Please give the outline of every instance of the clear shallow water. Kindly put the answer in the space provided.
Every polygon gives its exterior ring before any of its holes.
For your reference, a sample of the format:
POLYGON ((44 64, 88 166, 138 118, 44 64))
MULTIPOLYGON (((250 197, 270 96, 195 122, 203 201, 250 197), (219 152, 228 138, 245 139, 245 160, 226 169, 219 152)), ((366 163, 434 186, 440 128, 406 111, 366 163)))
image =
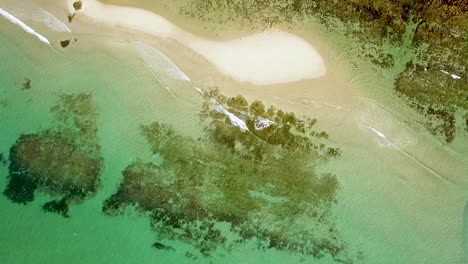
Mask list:
MULTIPOLYGON (((177 249, 173 251, 154 250, 150 245, 158 239, 156 233, 151 231, 149 218, 135 214, 109 217, 102 213, 102 202, 117 190, 123 168, 137 159, 147 160, 153 158, 145 141, 139 133, 139 125, 156 120, 173 124, 183 135, 200 135, 202 129, 197 117, 201 102, 175 103, 165 89, 158 84, 150 73, 135 71, 135 61, 129 67, 120 59, 98 53, 59 55, 46 46, 38 46, 35 40, 13 30, 5 24, 0 25, 8 29, 8 33, 0 36, 0 54, 2 61, 0 68, 0 98, 8 103, 0 110, 1 126, 0 151, 6 156, 20 133, 32 133, 55 125, 49 108, 57 102, 59 93, 91 92, 99 110, 98 131, 104 162, 100 190, 95 196, 79 205, 70 205, 70 219, 42 211, 40 206, 51 198, 46 195, 37 193, 35 201, 25 206, 11 203, 4 196, 0 196, 0 208, 4 214, 0 221, 0 262, 5 263, 112 263, 152 263, 159 260, 168 263, 194 263, 193 259, 186 257, 186 251, 198 256, 196 262, 203 263, 272 263, 335 263, 329 256, 320 260, 310 257, 304 257, 273 249, 257 250, 254 243, 236 247, 230 252, 217 251, 209 258, 202 257, 191 245, 178 241, 158 240, 177 249), (32 90, 20 90, 25 78, 32 79, 32 90)), ((403 156, 395 156, 395 150, 377 148, 371 132, 366 146, 357 146, 353 143, 337 142, 344 152, 341 158, 321 166, 320 170, 337 174, 342 187, 337 198, 336 219, 344 237, 354 252, 363 251, 362 263, 462 263, 462 214, 465 195, 458 189, 443 185, 428 175, 427 171, 403 156), (446 233, 448 237, 440 237, 441 233, 446 233), (427 196, 432 192, 436 197, 427 196)), ((341 133, 342 127, 330 130, 330 136, 341 133)), ((6 176, 8 171, 6 166, 1 166, 1 174, 6 176)), ((4 189, 7 182, 3 176, 0 189, 4 189)), ((348 122, 357 122, 351 118, 348 122)))

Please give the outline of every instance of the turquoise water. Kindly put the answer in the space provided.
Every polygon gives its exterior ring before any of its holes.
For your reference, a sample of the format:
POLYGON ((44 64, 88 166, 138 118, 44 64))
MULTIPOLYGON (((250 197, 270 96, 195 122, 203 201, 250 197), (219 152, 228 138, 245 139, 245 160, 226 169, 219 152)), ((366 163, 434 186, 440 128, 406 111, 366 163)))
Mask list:
MULTIPOLYGON (((70 203, 70 218, 42 211, 41 206, 53 198, 45 192, 36 191, 34 201, 25 205, 10 202, 4 195, 0 196, 0 263, 255 263, 338 263, 328 254, 321 258, 263 246, 262 238, 255 237, 233 245, 228 248, 218 247, 204 255, 193 240, 175 238, 151 229, 151 217, 133 208, 113 217, 102 212, 103 202, 117 191, 122 180, 122 171, 135 161, 152 162, 162 168, 173 159, 195 158, 198 154, 202 162, 209 163, 210 151, 217 154, 212 160, 219 161, 229 168, 228 160, 222 159, 216 146, 210 149, 194 139, 205 136, 207 125, 200 121, 199 115, 204 99, 191 87, 176 83, 171 86, 175 91, 191 89, 183 92, 186 99, 177 101, 135 60, 127 60, 125 52, 119 56, 98 49, 86 52, 57 52, 2 21, 0 37, 0 102, 0 151, 7 159, 10 148, 22 133, 37 133, 56 126, 58 122, 49 109, 60 101, 60 94, 90 93, 98 111, 96 118, 98 126, 97 136, 102 157, 104 161, 98 191, 81 202, 70 203), (147 139, 142 135, 140 127, 155 121, 173 126, 179 141, 171 147, 158 149, 159 153, 152 153, 147 139), (173 249, 162 250, 151 247, 157 241, 173 249), (26 77, 30 79, 32 88, 28 90, 21 89, 26 77), (183 152, 169 152, 180 147, 183 152)), ((341 157, 313 165, 317 173, 334 173, 340 185, 330 216, 346 246, 346 255, 356 263, 462 263, 466 231, 462 227, 467 220, 462 218, 464 205, 467 196, 465 191, 451 185, 444 185, 428 176, 427 172, 405 156, 395 156, 395 150, 375 150, 369 146, 340 141, 334 142, 342 151, 341 157), (427 192, 419 192, 419 188, 427 188, 427 192)), ((285 214, 282 219, 253 218, 264 222, 256 226, 267 229, 276 224, 285 229, 292 226, 318 232, 312 236, 320 237, 320 226, 299 213, 292 218, 285 214)), ((8 166, 0 166, 0 189, 4 190, 8 183, 8 166)), ((258 211, 261 216, 268 215, 277 208, 266 203, 258 211)), ((235 239, 238 234, 227 231, 229 223, 223 222, 218 229, 225 231, 227 239, 235 239)), ((343 129, 338 127, 329 131, 331 139, 343 129)), ((211 201, 212 194, 206 193, 207 204, 216 203, 211 201)), ((270 187, 266 183, 261 190, 268 193, 270 187)), ((297 230, 284 233, 299 236, 297 230)), ((230 208, 228 203, 223 203, 221 209, 230 208)), ((296 186, 291 185, 292 190, 303 191, 296 186)), ((99 40, 85 39, 98 45, 99 40)), ((212 174, 220 178, 226 174, 212 174)), ((281 202, 284 198, 272 197, 281 202)), ((258 195, 259 200, 266 195, 258 195)), ((290 193, 277 191, 286 195, 290 193)))

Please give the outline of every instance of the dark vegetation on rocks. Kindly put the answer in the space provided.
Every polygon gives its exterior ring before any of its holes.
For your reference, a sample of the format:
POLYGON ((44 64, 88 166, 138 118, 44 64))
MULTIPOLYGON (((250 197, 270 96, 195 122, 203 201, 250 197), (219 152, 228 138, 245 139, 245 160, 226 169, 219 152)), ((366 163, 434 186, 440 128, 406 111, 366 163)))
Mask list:
POLYGON ((31 134, 21 134, 10 150, 9 158, 10 162, 8 180, 8 184, 4 192, 5 196, 13 202, 26 204, 34 200, 34 194, 36 190, 64 198, 44 204, 43 208, 46 211, 59 213, 63 216, 68 216, 68 202, 81 202, 89 195, 93 194, 98 190, 99 178, 102 168, 102 159, 100 155, 100 147, 97 142, 97 131, 96 118, 97 112, 90 94, 77 94, 75 95, 62 95, 58 104, 50 108, 56 119, 56 126, 50 129, 31 134))
POLYGON ((315 173, 315 165, 340 155, 339 149, 326 146, 325 132, 317 132, 312 129, 317 120, 304 120, 291 113, 286 113, 273 107, 266 108, 259 100, 251 103, 241 96, 227 98, 216 90, 204 93, 205 103, 200 117, 206 126, 205 135, 197 139, 179 134, 171 126, 155 122, 142 126, 142 131, 153 153, 162 157, 164 161, 160 166, 150 162, 136 161, 123 170, 123 180, 117 192, 104 202, 103 211, 111 215, 123 213, 127 206, 135 206, 141 211, 150 213, 153 227, 165 239, 180 239, 192 244, 204 255, 208 255, 219 246, 226 249, 254 238, 262 241, 261 247, 269 247, 319 258, 329 255, 338 260, 348 263, 352 262, 352 258, 348 256, 345 244, 340 235, 335 223, 332 210, 339 187, 336 175, 315 173), (244 130, 232 124, 226 110, 245 122, 248 129, 244 130), (231 240, 217 225, 221 222, 228 223, 236 238, 231 240), (273 121, 256 125, 255 120, 260 117, 273 121))

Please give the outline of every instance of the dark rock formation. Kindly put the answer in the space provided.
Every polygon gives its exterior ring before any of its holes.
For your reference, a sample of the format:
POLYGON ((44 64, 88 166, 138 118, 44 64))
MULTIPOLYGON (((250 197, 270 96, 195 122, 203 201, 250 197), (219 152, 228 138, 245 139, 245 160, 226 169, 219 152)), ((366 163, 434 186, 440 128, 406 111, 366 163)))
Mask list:
POLYGON ((76 0, 73 4, 74 9, 76 10, 74 11, 78 11, 82 9, 83 3, 81 0, 77 1, 76 0))
POLYGON ((22 88, 20 89, 25 90, 30 90, 32 88, 31 81, 29 78, 25 78, 25 80, 22 85, 22 88))
POLYGON ((174 251, 175 249, 173 247, 165 245, 159 242, 156 242, 152 244, 152 247, 158 250, 174 251))
POLYGON ((67 203, 67 198, 63 198, 59 200, 55 200, 45 203, 42 207, 42 209, 46 212, 50 212, 58 214, 66 218, 70 217, 69 216, 68 211, 69 211, 69 207, 67 203))
POLYGON ((60 41, 60 44, 62 48, 63 48, 67 47, 70 43, 70 40, 62 40, 64 41, 60 41))

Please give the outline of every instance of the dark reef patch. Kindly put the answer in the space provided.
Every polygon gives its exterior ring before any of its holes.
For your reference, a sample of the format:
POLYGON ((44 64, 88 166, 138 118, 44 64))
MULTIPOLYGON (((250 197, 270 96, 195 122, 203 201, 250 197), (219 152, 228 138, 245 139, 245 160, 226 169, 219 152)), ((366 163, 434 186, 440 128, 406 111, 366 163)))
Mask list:
POLYGON ((32 88, 31 79, 27 78, 25 78, 21 89, 24 90, 30 90, 32 88))
POLYGON ((152 247, 155 249, 159 250, 174 251, 175 249, 173 247, 165 245, 165 244, 158 242, 156 242, 152 244, 152 247))
POLYGON ((44 204, 42 207, 42 209, 46 212, 50 212, 58 214, 66 218, 70 217, 69 216, 68 211, 69 211, 69 207, 67 202, 67 198, 63 198, 59 200, 53 200, 44 204))
POLYGON ((8 184, 3 194, 11 201, 17 203, 26 204, 34 200, 34 193, 37 188, 35 181, 29 179, 26 174, 26 172, 21 175, 10 176, 8 184))
POLYGON ((337 156, 340 152, 339 148, 326 147, 325 133, 313 131, 314 119, 305 120, 272 107, 266 108, 259 100, 251 103, 241 96, 227 98, 214 89, 204 94, 205 102, 200 116, 202 121, 206 125, 205 136, 197 139, 181 135, 168 125, 155 122, 141 127, 153 153, 163 156, 163 164, 158 166, 150 162, 136 161, 123 170, 123 180, 117 192, 104 202, 103 211, 111 215, 123 213, 126 206, 137 206, 140 210, 151 213, 153 228, 162 236, 168 239, 180 239, 192 244, 206 257, 219 246, 228 249, 234 245, 256 237, 273 248, 321 258, 327 254, 338 260, 347 263, 351 262, 334 220, 332 211, 339 185, 337 177, 331 174, 317 174, 314 169, 315 165, 337 156), (221 222, 230 223, 230 232, 236 233, 239 239, 230 240, 217 225, 221 222), (232 114, 244 121, 247 129, 242 129, 231 123, 232 114))
POLYGON ((428 130, 434 135, 444 138, 447 143, 453 142, 456 133, 455 120, 455 110, 445 107, 436 108, 431 105, 427 106, 424 106, 413 101, 410 105, 420 113, 426 117, 425 125, 428 130))
POLYGON ((51 108, 56 120, 56 126, 52 129, 30 134, 21 134, 11 148, 9 158, 10 162, 8 178, 9 182, 3 194, 13 202, 26 204, 34 199, 34 192, 38 190, 54 196, 67 197, 60 200, 49 202, 42 207, 46 211, 56 212, 64 216, 68 216, 68 202, 81 202, 89 195, 97 191, 99 183, 99 177, 102 167, 102 160, 96 134, 97 130, 96 117, 97 111, 89 94, 79 94, 75 95, 62 95, 58 104, 51 108))

